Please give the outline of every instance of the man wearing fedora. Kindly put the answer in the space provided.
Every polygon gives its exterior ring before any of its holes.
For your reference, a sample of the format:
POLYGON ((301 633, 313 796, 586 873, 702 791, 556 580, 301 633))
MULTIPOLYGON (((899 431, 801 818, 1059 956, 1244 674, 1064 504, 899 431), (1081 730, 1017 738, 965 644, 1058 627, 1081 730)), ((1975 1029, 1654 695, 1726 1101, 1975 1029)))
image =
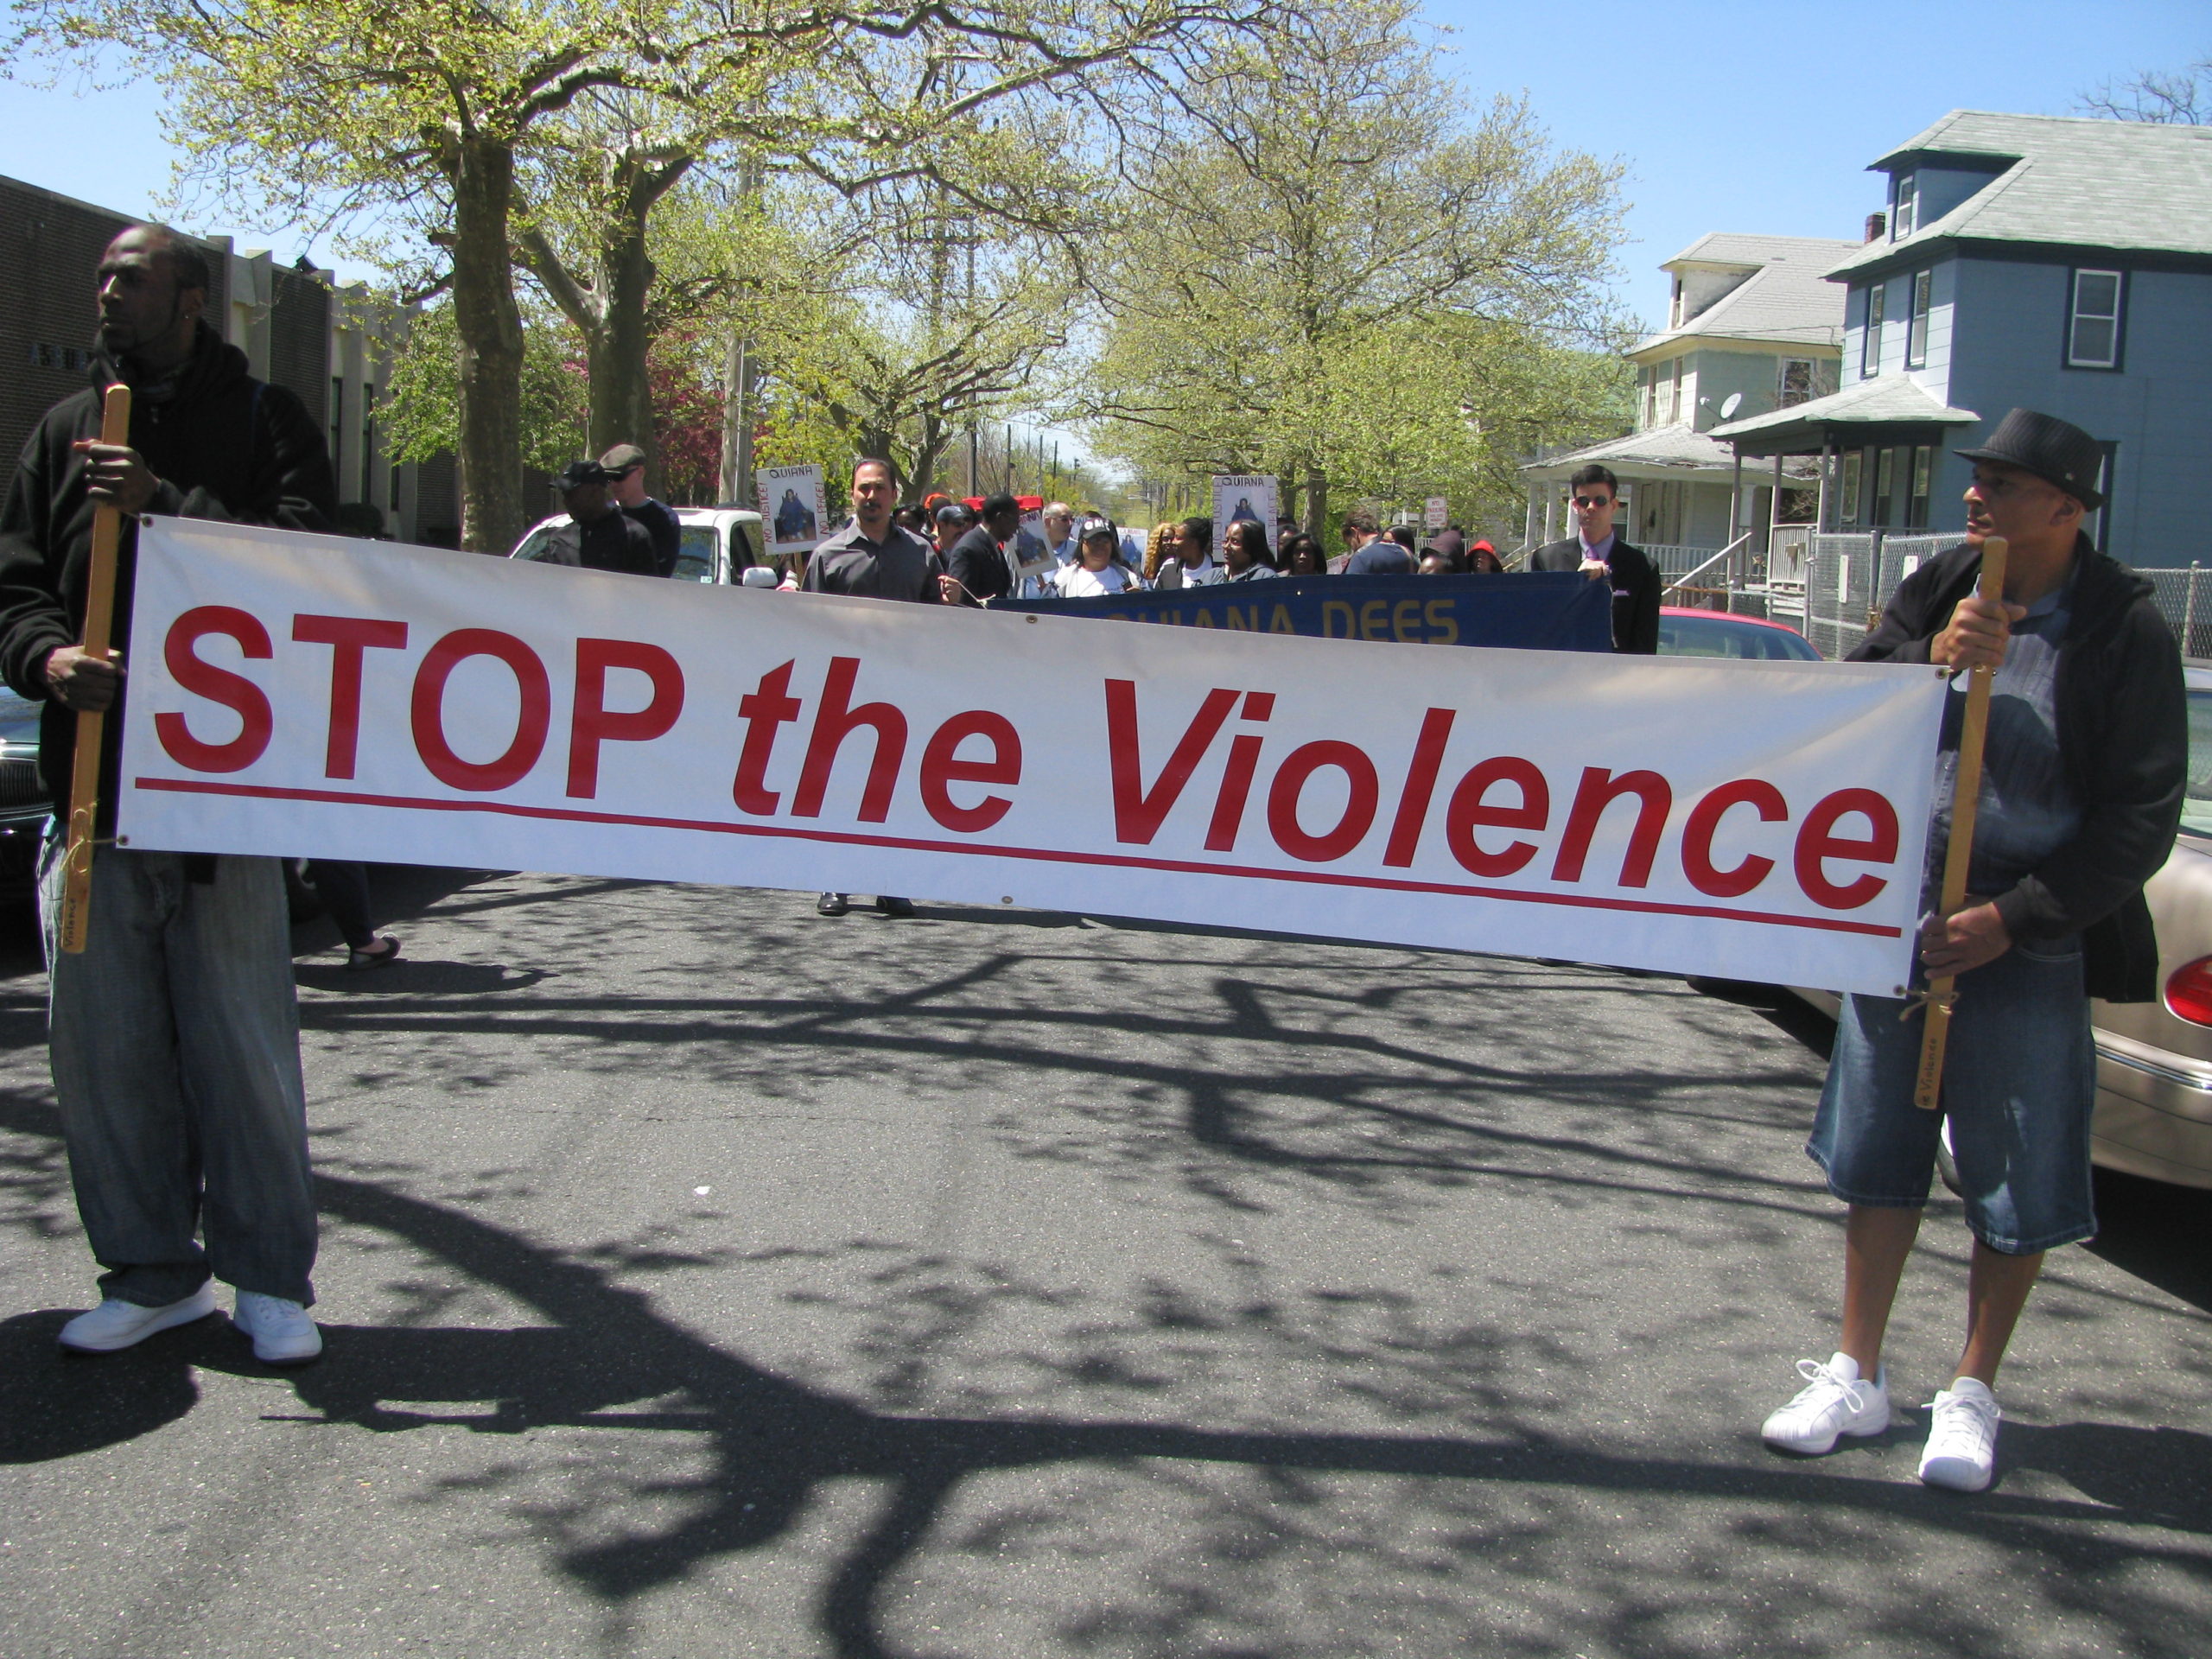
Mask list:
MULTIPOLYGON (((2100 505, 2101 447, 2088 432, 2049 415, 2014 409, 1982 447, 1958 452, 1974 462, 1964 540, 1908 577, 1853 659, 1995 668, 1968 888, 1962 909, 1923 920, 1918 956, 1925 976, 1958 976, 1938 1114, 1912 1103, 1923 1019, 1902 999, 1848 996, 1808 1150, 1847 1206, 1840 1339, 1831 1360, 1798 1362, 1808 1386, 1765 1421, 1763 1437, 1775 1449, 1818 1456, 1845 1437, 1881 1434, 1891 1415, 1883 1334, 1929 1192, 1941 1128, 1947 1117, 1972 1246, 1965 1345, 1948 1387, 1935 1394, 1919 1478, 1929 1484, 1978 1492, 1991 1482, 2000 1413, 1992 1389, 2000 1360, 2048 1249, 2094 1236, 2089 1134, 2096 1079, 2088 1001, 2145 1001, 2157 996, 2158 952, 2142 887, 2171 851, 2183 798, 2189 737, 2181 658, 2145 579, 2094 549, 2081 524, 2100 505), (1983 541, 1995 535, 2010 544, 2002 601, 1975 595, 1983 541)), ((1939 754, 1925 892, 1932 912, 1949 829, 1964 677, 1955 682, 1939 754)))

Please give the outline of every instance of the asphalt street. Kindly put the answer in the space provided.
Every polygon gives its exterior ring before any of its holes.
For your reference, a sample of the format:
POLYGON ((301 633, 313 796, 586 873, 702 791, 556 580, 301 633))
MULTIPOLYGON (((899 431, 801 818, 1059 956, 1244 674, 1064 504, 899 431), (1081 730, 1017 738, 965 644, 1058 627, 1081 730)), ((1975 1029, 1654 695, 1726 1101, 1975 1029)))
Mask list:
POLYGON ((289 1375, 261 1368, 219 1317, 99 1361, 60 1357, 54 1333, 95 1292, 69 1193, 42 1050, 43 975, 19 920, 0 940, 0 1654, 90 1659, 528 1655, 1302 1659, 1308 1656, 2190 1655, 2212 1643, 2212 1195, 2106 1179, 2103 1238, 2054 1257, 1999 1390, 2007 1412, 1996 1488, 1974 1498, 1921 1489, 1913 1478, 1928 1398, 1948 1381, 1961 1321, 1966 1236, 1953 1204, 1937 1204, 1892 1328, 1898 1427, 1815 1463, 1770 1455, 1757 1426, 1832 1343, 1840 1217, 1801 1151, 1821 1074, 1818 1020, 1601 969, 928 905, 913 921, 816 918, 810 895, 482 873, 387 874, 406 961, 370 976, 340 972, 323 923, 301 932, 306 1061, 326 1227, 319 1281, 327 1357, 289 1375))

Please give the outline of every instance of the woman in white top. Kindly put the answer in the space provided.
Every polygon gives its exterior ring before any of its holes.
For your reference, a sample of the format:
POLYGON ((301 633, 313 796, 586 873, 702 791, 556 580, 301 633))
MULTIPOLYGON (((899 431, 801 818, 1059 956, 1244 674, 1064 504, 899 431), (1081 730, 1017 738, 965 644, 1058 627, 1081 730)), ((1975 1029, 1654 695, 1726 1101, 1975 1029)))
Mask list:
POLYGON ((1085 525, 1079 542, 1077 562, 1061 569, 1056 588, 1059 597, 1070 599, 1109 595, 1135 590, 1139 580, 1126 564, 1118 562, 1118 535, 1111 523, 1096 520, 1085 525))

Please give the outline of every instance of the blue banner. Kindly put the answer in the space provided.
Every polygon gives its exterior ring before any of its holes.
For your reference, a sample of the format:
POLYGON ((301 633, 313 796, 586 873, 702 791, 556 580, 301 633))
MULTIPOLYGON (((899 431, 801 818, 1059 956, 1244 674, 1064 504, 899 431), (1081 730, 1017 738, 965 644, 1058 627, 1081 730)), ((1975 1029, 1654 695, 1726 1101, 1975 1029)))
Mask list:
POLYGON ((1611 646, 1610 587, 1573 571, 1467 576, 1313 576, 1268 579, 1164 592, 1071 600, 1002 600, 993 602, 993 611, 1033 611, 1182 626, 1364 640, 1608 652, 1611 646))

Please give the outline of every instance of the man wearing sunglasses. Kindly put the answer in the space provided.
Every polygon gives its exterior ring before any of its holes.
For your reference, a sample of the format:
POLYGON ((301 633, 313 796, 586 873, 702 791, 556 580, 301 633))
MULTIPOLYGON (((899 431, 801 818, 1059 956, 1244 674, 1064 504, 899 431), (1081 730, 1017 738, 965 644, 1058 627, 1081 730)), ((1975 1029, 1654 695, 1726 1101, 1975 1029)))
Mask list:
POLYGON ((1541 571, 1580 571, 1591 580, 1606 580, 1611 588, 1613 650, 1619 654, 1656 654, 1662 588, 1657 571, 1644 554, 1617 536, 1612 523, 1618 503, 1618 480, 1607 467, 1594 464, 1578 469, 1570 480, 1571 500, 1577 524, 1576 535, 1544 545, 1531 558, 1531 569, 1541 571))

